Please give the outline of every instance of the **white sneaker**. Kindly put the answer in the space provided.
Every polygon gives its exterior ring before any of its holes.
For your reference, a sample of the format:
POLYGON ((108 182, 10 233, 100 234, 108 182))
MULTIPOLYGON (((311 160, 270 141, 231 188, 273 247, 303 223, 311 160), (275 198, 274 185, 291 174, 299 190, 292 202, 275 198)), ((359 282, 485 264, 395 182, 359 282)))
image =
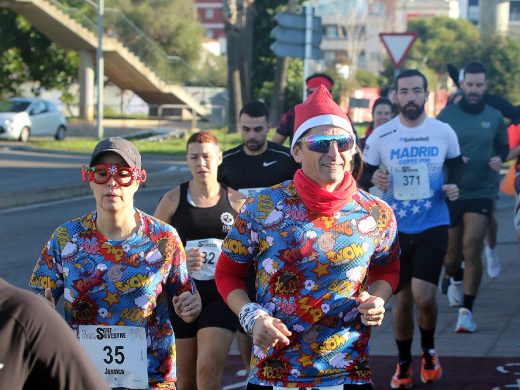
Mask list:
POLYGON ((484 252, 486 261, 487 269, 488 276, 491 278, 495 278, 499 276, 501 272, 501 265, 496 248, 492 249, 485 244, 484 252))
POLYGON ((450 307, 458 307, 462 306, 463 302, 463 282, 461 281, 454 281, 453 278, 450 278, 450 283, 447 290, 447 295, 450 307))
POLYGON ((460 308, 459 311, 458 320, 455 328, 455 332, 460 333, 472 333, 477 330, 477 326, 473 319, 472 312, 466 308, 460 308))

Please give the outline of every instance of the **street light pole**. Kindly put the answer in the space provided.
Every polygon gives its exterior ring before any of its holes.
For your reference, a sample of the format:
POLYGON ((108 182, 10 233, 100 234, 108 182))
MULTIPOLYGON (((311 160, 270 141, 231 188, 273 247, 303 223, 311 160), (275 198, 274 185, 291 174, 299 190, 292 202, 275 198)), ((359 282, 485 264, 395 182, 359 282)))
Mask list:
POLYGON ((96 121, 97 135, 99 140, 103 139, 103 135, 104 131, 103 126, 103 103, 104 81, 104 70, 103 49, 102 45, 103 31, 104 2, 105 0, 99 0, 97 19, 98 35, 98 42, 96 54, 97 64, 97 114, 96 121))

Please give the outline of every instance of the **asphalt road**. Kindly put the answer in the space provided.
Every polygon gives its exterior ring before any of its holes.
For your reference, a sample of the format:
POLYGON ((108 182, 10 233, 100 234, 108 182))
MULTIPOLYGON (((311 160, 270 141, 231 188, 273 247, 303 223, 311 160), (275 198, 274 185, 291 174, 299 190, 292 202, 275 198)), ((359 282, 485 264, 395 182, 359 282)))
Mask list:
MULTIPOLYGON (((452 333, 457 311, 446 306, 446 296, 438 295, 439 315, 436 334, 437 343, 445 373, 441 381, 429 386, 418 383, 418 334, 414 346, 414 370, 416 379, 414 389, 480 389, 493 390, 520 389, 520 340, 519 336, 520 320, 519 285, 520 269, 518 265, 519 253, 512 224, 513 199, 501 197, 497 204, 497 218, 499 225, 498 247, 502 258, 503 272, 498 279, 490 279, 484 275, 475 311, 480 330, 476 334, 463 335, 452 333)), ((88 155, 69 154, 52 152, 44 153, 17 149, 15 143, 0 143, 0 276, 19 287, 27 288, 27 284, 38 255, 52 232, 60 223, 89 211, 95 206, 91 195, 76 196, 88 193, 88 187, 80 183, 80 165, 88 161, 88 155), (59 199, 53 196, 58 196, 60 200, 41 203, 44 199, 59 199), (48 194, 49 188, 56 189, 54 193, 48 194), (13 208, 12 204, 25 204, 13 208)), ((136 193, 136 207, 146 212, 152 213, 161 195, 186 176, 186 166, 182 161, 168 160, 152 160, 143 155, 145 167, 149 173, 149 181, 136 193)), ((391 318, 391 302, 387 318, 381 328, 374 330, 371 340, 372 350, 371 364, 377 389, 386 389, 395 366, 396 357, 391 318)), ((234 374, 242 367, 236 355, 229 357, 223 383, 226 390, 242 387, 238 383, 245 379, 234 374)), ((231 352, 236 354, 236 347, 231 352)))
MULTIPOLYGON (((0 142, 0 209, 26 204, 37 203, 51 199, 62 199, 89 193, 88 186, 81 182, 81 165, 89 162, 90 157, 88 154, 33 150, 12 142, 0 142)), ((146 170, 150 181, 157 177, 164 178, 172 183, 179 172, 187 173, 187 168, 185 162, 178 159, 154 158, 143 155, 143 166, 146 170)))
MULTIPOLYGON (((0 252, 0 276, 16 286, 28 289, 27 285, 33 268, 38 257, 45 244, 56 227, 62 223, 68 220, 86 213, 96 207, 92 196, 88 195, 78 198, 55 201, 3 210, 0 210, 0 235, 1 239, 0 252)), ((145 212, 152 213, 160 198, 166 191, 168 187, 142 188, 136 193, 135 206, 145 212)))

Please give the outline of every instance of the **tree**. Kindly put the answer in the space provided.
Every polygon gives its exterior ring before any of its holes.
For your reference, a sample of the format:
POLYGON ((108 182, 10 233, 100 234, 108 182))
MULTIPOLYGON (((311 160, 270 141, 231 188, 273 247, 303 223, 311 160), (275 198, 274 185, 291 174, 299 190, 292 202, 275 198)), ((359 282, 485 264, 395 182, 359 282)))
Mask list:
MULTIPOLYGON (((417 33, 418 37, 407 56, 401 67, 402 69, 411 68, 416 68, 431 76, 429 81, 433 88, 438 85, 447 89, 447 63, 460 64, 467 63, 480 49, 479 33, 477 28, 468 21, 460 19, 454 19, 446 17, 434 17, 411 20, 407 31, 417 33)), ((389 61, 385 61, 384 79, 383 84, 390 84, 394 76, 393 66, 389 61)))
MULTIPOLYGON (((418 33, 418 37, 403 64, 401 68, 419 68, 427 77, 432 89, 438 87, 447 89, 447 64, 452 64, 458 68, 463 68, 466 63, 473 60, 480 60, 489 67, 490 92, 498 94, 508 99, 514 104, 520 104, 520 92, 516 87, 520 81, 520 41, 499 36, 492 37, 482 46, 478 29, 468 21, 443 17, 415 19, 410 22, 409 31, 418 33)), ((387 60, 383 76, 384 83, 390 83, 393 78, 393 67, 387 60)))
POLYGON ((494 35, 482 49, 481 60, 488 67, 489 75, 489 91, 508 99, 513 105, 520 105, 520 91, 517 87, 520 82, 520 43, 517 39, 505 38, 494 35))
POLYGON ((163 48, 167 54, 179 56, 192 65, 196 64, 200 57, 203 29, 197 20, 196 9, 193 0, 109 0, 105 3, 107 8, 114 7, 118 9, 138 27, 153 41, 163 48))
POLYGON ((377 87, 381 86, 382 81, 380 76, 369 71, 362 69, 358 69, 355 76, 358 86, 362 88, 367 87, 377 87))
POLYGON ((54 88, 64 90, 70 85, 77 75, 78 61, 76 53, 60 48, 37 31, 23 18, 8 10, 0 10, 0 34, 1 38, 0 45, 0 93, 18 94, 20 85, 24 82, 37 80, 43 88, 50 89, 54 88))

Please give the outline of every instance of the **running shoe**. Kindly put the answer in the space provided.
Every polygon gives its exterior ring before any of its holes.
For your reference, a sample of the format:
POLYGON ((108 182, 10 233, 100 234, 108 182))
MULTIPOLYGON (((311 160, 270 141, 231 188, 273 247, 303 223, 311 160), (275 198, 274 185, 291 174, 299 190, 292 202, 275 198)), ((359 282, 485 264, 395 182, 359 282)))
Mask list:
POLYGON ((463 281, 456 281, 452 279, 454 278, 450 278, 450 284, 448 287, 447 291, 447 295, 450 307, 458 307, 462 306, 463 302, 463 281))
POLYGON ((487 268, 487 273, 490 278, 495 278, 499 276, 501 272, 501 265, 499 257, 496 248, 491 248, 487 245, 485 245, 484 251, 487 268))
POLYGON ((430 349, 427 351, 422 353, 422 359, 421 372, 420 376, 423 383, 432 383, 438 381, 442 376, 442 369, 440 365, 438 357, 434 349, 430 349))
POLYGON ((472 312, 466 308, 460 308, 459 311, 458 320, 455 328, 455 332, 460 333, 472 333, 477 330, 477 326, 473 318, 472 312))
POLYGON ((409 389, 413 387, 412 378, 412 372, 410 363, 403 363, 405 364, 398 363, 396 366, 396 370, 391 380, 390 387, 393 389, 409 389))

